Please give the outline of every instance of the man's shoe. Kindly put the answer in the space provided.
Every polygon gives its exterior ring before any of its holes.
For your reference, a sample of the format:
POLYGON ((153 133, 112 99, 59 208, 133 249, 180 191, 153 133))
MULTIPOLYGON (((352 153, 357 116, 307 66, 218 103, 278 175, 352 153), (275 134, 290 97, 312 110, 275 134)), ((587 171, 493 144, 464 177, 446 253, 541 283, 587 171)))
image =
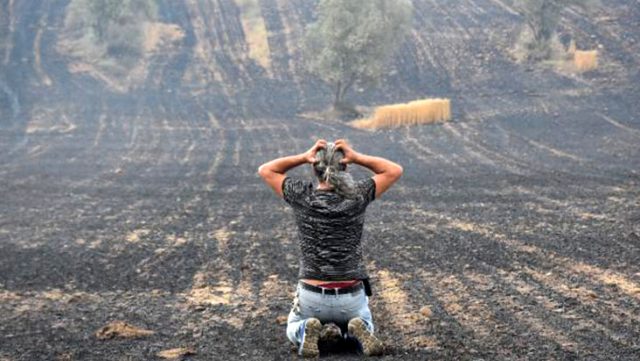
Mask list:
POLYGON ((302 329, 302 342, 298 352, 301 356, 306 357, 316 357, 319 355, 318 342, 321 333, 322 325, 320 321, 316 318, 308 318, 304 323, 302 329))
POLYGON ((348 331, 350 335, 357 339, 361 346, 363 352, 365 356, 369 356, 380 355, 383 353, 384 347, 381 341, 377 338, 368 330, 364 321, 360 318, 354 318, 349 321, 348 326, 348 331))

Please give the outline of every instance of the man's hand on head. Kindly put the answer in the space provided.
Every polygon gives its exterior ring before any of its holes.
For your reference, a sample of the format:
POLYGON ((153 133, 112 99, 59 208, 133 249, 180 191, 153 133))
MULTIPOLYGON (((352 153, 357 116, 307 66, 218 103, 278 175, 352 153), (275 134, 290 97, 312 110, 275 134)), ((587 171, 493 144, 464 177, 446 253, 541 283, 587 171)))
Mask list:
POLYGON ((318 139, 315 144, 306 152, 304 154, 305 159, 308 163, 313 164, 316 162, 316 153, 321 149, 325 149, 327 145, 327 141, 323 139, 318 139))
POLYGON ((336 149, 340 150, 344 153, 344 157, 341 161, 342 164, 350 164, 355 162, 357 158, 358 154, 348 143, 345 139, 340 139, 335 141, 335 143, 336 149))

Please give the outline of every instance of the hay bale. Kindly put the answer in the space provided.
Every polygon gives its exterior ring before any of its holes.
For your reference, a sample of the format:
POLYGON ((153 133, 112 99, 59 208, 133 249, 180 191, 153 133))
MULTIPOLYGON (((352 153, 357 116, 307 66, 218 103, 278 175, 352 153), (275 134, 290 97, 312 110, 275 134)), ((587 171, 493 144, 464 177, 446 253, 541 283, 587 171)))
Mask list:
POLYGON ((376 108, 371 118, 358 120, 351 122, 352 126, 363 129, 375 129, 424 124, 447 121, 451 119, 451 103, 449 99, 438 98, 417 100, 407 103, 396 104, 381 106, 376 108))
POLYGON ((578 72, 584 72, 596 69, 598 66, 598 51, 596 50, 586 51, 576 50, 574 54, 574 64, 578 72))

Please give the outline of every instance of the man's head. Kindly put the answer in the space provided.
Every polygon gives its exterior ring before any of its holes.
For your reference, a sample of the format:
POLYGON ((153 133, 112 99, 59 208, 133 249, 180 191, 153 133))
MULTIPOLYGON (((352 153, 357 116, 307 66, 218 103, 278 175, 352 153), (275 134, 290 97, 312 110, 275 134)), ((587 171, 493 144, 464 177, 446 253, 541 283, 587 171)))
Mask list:
POLYGON ((335 192, 348 198, 352 198, 356 195, 354 183, 353 179, 350 174, 346 172, 347 165, 340 162, 344 157, 344 153, 336 147, 334 143, 328 142, 325 148, 317 151, 316 156, 316 161, 313 165, 314 173, 320 182, 328 183, 333 188, 335 192))

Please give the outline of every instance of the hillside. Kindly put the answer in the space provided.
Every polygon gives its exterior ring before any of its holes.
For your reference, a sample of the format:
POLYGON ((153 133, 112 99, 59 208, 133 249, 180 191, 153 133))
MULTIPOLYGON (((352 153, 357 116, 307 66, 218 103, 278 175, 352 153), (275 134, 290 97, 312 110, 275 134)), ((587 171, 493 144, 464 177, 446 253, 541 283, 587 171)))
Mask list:
POLYGON ((357 130, 337 120, 311 117, 331 105, 331 90, 304 70, 300 49, 304 26, 314 20, 315 0, 256 0, 158 1, 158 20, 149 23, 140 60, 131 66, 107 67, 99 59, 71 54, 65 25, 69 0, 3 0, 0 7, 0 360, 57 360, 152 359, 159 350, 190 345, 198 352, 189 360, 284 359, 292 358, 279 316, 287 315, 297 274, 297 249, 292 212, 258 179, 256 168, 268 159, 306 150, 315 138, 347 138, 358 150, 399 161, 406 171, 400 183, 369 208, 365 230, 366 255, 376 294, 370 301, 378 331, 388 348, 385 359, 588 360, 634 360, 640 352, 640 118, 640 7, 636 0, 612 0, 594 17, 572 10, 562 13, 560 38, 573 37, 580 49, 600 49, 599 69, 579 75, 558 70, 551 64, 517 64, 510 56, 522 19, 501 0, 414 0, 415 16, 412 33, 402 45, 380 85, 355 91, 350 99, 364 107, 430 97, 450 97, 455 118, 446 124, 372 132, 357 130), (97 340, 93 332, 116 318, 157 332, 140 340, 97 340), (433 313, 427 318, 418 311, 426 305, 433 313))

